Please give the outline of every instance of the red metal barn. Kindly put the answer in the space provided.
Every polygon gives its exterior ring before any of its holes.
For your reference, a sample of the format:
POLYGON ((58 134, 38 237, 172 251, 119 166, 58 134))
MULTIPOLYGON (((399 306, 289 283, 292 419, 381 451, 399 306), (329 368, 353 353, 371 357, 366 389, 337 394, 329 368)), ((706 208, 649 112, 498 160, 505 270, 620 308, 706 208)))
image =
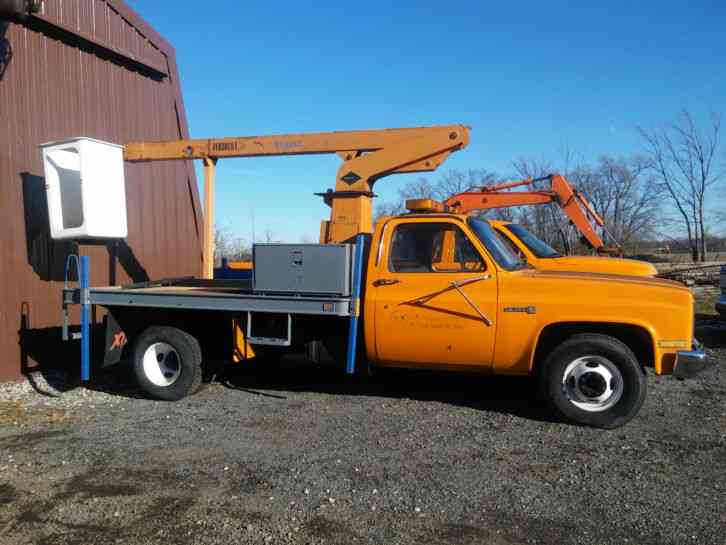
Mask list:
POLYGON ((47 207, 39 143, 77 136, 86 136, 117 143, 138 139, 168 139, 189 137, 174 49, 121 0, 0 0, 0 279, 0 381, 12 380, 39 366, 76 365, 77 346, 70 349, 60 341, 60 299, 65 259, 72 252, 91 256, 91 284, 103 285, 171 276, 197 275, 201 272, 200 207, 193 165, 184 161, 126 165, 126 185, 129 231, 127 239, 119 243, 81 244, 53 241, 49 235, 47 207))

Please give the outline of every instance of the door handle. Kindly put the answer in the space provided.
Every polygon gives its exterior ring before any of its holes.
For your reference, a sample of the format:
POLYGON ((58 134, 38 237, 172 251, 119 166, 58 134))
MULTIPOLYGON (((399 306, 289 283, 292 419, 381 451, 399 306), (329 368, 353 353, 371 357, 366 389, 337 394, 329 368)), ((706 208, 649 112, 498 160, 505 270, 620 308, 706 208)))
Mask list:
POLYGON ((378 279, 372 282, 372 285, 376 287, 383 286, 391 285, 395 284, 400 283, 400 280, 396 279, 388 279, 384 278, 382 279, 378 279))

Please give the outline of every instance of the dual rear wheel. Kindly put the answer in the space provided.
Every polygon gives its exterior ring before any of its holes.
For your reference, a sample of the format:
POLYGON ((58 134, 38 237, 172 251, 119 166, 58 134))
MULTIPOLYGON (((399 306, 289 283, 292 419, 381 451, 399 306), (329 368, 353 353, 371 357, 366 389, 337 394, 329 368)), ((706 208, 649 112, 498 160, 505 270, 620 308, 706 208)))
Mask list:
POLYGON ((180 329, 168 326, 154 326, 148 328, 140 334, 134 346, 132 355, 135 375, 140 386, 149 396, 160 400, 175 401, 194 393, 200 388, 202 381, 202 355, 199 343, 195 337, 180 329))

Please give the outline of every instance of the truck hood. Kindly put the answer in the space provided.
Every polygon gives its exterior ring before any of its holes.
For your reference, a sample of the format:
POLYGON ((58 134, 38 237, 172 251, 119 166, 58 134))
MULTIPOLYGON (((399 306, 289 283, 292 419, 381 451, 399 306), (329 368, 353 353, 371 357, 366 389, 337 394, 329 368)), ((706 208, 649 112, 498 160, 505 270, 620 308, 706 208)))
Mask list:
MULTIPOLYGON (((602 273, 570 271, 565 271, 536 269, 528 272, 533 275, 542 278, 567 281, 592 281, 604 283, 615 283, 633 285, 638 285, 656 288, 674 289, 690 293, 690 290, 680 282, 647 276, 641 275, 625 275, 621 273, 608 274, 602 273)), ((608 258, 592 258, 595 259, 610 259, 608 258)))
POLYGON ((561 257, 541 259, 540 263, 548 270, 565 271, 588 272, 634 276, 655 276, 657 272, 656 268, 651 264, 644 261, 629 259, 609 257, 587 256, 563 256, 561 257))

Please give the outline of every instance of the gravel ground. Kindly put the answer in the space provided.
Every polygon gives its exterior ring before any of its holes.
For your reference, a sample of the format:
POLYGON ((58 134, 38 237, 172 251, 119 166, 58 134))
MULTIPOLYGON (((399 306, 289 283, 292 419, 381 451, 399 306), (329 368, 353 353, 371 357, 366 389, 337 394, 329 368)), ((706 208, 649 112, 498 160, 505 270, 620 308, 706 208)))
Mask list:
POLYGON ((0 386, 0 544, 62 544, 403 543, 520 544, 726 544, 726 329, 717 320, 700 324, 699 336, 705 340, 717 365, 696 380, 679 382, 668 377, 648 376, 649 397, 640 415, 624 428, 608 432, 557 423, 534 397, 528 380, 401 372, 354 380, 325 368, 289 363, 278 373, 233 372, 224 384, 212 384, 194 397, 172 404, 142 399, 121 368, 103 375, 91 390, 76 388, 58 394, 44 382, 36 386, 51 395, 40 395, 26 383, 0 386))

